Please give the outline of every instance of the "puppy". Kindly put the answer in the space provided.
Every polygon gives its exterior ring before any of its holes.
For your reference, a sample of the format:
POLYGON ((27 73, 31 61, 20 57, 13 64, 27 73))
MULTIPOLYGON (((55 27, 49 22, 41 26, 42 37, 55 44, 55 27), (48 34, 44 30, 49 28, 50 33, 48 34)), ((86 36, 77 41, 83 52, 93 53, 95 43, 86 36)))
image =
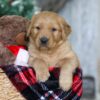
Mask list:
POLYGON ((27 37, 29 37, 29 41, 28 48, 30 57, 29 58, 29 65, 33 67, 35 69, 36 73, 37 80, 42 81, 46 81, 49 77, 50 75, 48 69, 50 66, 59 67, 61 68, 60 73, 59 79, 59 83, 61 88, 66 91, 66 90, 70 89, 72 85, 73 75, 73 71, 79 66, 79 62, 77 57, 75 53, 73 51, 69 42, 68 41, 68 37, 71 31, 71 27, 66 23, 64 19, 55 13, 53 12, 44 11, 34 16, 33 17, 27 33, 27 37))

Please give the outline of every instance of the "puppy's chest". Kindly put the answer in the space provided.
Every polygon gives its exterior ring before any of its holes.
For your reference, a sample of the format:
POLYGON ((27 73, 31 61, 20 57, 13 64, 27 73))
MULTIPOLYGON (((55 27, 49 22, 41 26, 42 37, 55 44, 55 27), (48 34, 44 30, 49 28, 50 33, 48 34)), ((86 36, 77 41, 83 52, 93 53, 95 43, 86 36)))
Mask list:
POLYGON ((49 66, 54 66, 61 60, 67 57, 69 51, 71 50, 69 44, 66 45, 66 43, 62 45, 60 46, 62 47, 60 47, 54 51, 50 52, 47 51, 46 53, 46 51, 42 52, 36 49, 31 45, 30 44, 29 51, 31 57, 29 58, 36 59, 36 58, 44 60, 48 65, 49 66))
POLYGON ((59 55, 56 54, 52 55, 44 55, 40 56, 44 58, 43 59, 48 65, 49 66, 54 66, 58 63, 56 62, 60 62, 59 61, 62 57, 59 55))
POLYGON ((62 52, 56 52, 52 54, 42 53, 38 52, 34 52, 33 55, 34 60, 36 58, 38 58, 44 60, 48 65, 49 66, 55 66, 60 60, 64 58, 66 54, 64 52, 60 53, 62 52))

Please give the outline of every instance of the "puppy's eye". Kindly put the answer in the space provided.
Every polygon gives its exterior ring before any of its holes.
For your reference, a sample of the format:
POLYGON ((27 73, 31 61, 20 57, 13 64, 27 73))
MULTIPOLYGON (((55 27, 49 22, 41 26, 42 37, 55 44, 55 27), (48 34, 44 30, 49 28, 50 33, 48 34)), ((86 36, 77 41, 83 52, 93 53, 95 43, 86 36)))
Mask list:
POLYGON ((51 31, 54 32, 58 30, 56 28, 52 28, 51 31))
POLYGON ((34 27, 38 30, 40 30, 40 27, 38 26, 34 27))

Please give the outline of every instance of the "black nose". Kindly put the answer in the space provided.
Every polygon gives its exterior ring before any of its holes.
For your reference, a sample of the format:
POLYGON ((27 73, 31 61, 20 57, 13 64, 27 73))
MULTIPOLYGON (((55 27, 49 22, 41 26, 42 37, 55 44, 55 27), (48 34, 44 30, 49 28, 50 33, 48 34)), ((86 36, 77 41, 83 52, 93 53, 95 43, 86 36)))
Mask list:
POLYGON ((48 40, 48 38, 47 37, 44 37, 40 38, 41 45, 42 44, 47 44, 48 40))

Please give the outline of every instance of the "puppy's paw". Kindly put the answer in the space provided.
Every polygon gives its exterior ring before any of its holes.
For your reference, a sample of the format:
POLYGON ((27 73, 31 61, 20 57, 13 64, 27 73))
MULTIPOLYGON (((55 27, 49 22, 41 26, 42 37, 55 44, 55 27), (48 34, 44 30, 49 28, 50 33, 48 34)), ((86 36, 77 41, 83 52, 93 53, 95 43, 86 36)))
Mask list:
POLYGON ((37 58, 34 59, 32 58, 29 60, 33 63, 31 63, 34 69, 35 69, 37 81, 42 81, 43 82, 47 80, 48 80, 48 79, 50 75, 48 70, 48 66, 44 60, 37 58))
POLYGON ((47 80, 49 80, 47 79, 51 76, 50 75, 48 71, 44 71, 36 73, 36 77, 38 81, 45 82, 47 80))
POLYGON ((64 77, 60 78, 59 83, 60 87, 65 91, 67 91, 71 88, 72 84, 72 78, 62 78, 64 77))

